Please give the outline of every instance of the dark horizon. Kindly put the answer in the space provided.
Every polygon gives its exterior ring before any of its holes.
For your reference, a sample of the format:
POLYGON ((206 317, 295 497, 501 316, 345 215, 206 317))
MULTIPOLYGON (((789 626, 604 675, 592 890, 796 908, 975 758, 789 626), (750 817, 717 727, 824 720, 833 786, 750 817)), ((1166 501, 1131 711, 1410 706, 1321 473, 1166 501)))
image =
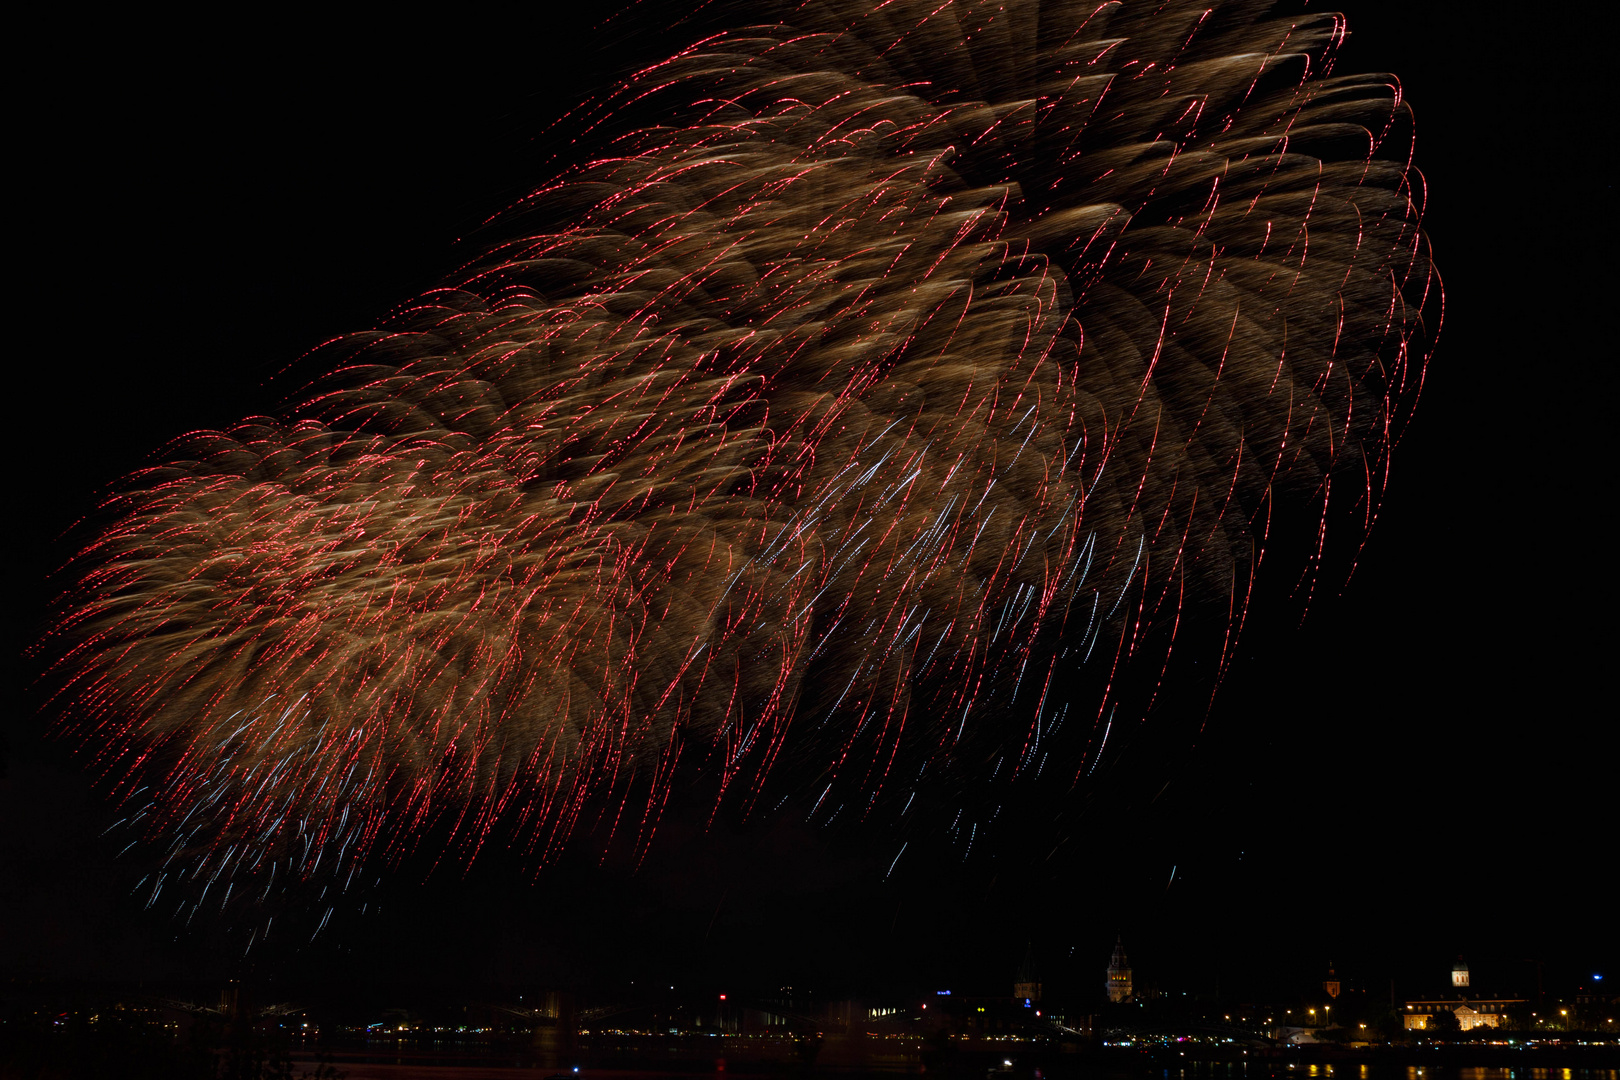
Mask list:
MULTIPOLYGON (((837 992, 950 984, 1003 993, 1027 948, 1050 967, 1053 988, 1095 983, 1119 934, 1141 973, 1167 990, 1266 998, 1319 984, 1330 961, 1350 986, 1420 988, 1461 953, 1488 984, 1523 990, 1529 960, 1543 960, 1547 991, 1620 966, 1609 879, 1615 821, 1612 757, 1600 750, 1612 587, 1592 559, 1602 538, 1604 420, 1585 416, 1610 393, 1603 288, 1614 190, 1591 149, 1602 144, 1599 40, 1576 15, 1551 15, 1561 54, 1523 64, 1519 24, 1504 13, 1458 19, 1383 2, 1350 4, 1349 70, 1397 72, 1417 112, 1417 164, 1429 181, 1425 223, 1447 291, 1445 322, 1421 405, 1399 448, 1381 515, 1349 584, 1323 582, 1304 625, 1287 597, 1257 613, 1196 746, 1153 779, 1129 767, 1053 846, 1033 832, 964 872, 937 852, 894 863, 895 838, 780 821, 703 832, 674 825, 640 871, 575 850, 549 869, 499 852, 430 873, 412 858, 375 892, 377 910, 344 914, 311 946, 280 943, 242 960, 240 934, 143 910, 131 892, 139 856, 120 856, 113 814, 67 747, 46 737, 35 661, 14 661, 10 718, 0 752, 0 968, 25 981, 217 983, 230 977, 354 989, 603 985, 675 977, 715 986, 802 983, 837 992)), ((530 137, 604 82, 624 53, 601 54, 612 36, 580 13, 493 27, 398 26, 311 38, 288 26, 248 53, 195 53, 161 27, 106 24, 47 50, 58 72, 35 115, 38 247, 30 258, 49 332, 25 346, 19 552, 9 624, 16 658, 46 625, 65 534, 106 488, 182 433, 269 411, 289 387, 275 377, 322 340, 366 325, 450 266, 453 241, 538 179, 552 148, 530 137)))

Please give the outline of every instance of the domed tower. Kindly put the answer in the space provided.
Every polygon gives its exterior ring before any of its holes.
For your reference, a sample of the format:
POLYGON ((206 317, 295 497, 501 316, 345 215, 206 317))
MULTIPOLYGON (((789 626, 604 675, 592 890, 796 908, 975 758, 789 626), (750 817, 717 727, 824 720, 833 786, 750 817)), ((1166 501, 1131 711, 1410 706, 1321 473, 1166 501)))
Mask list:
POLYGON ((1454 988, 1468 988, 1470 984, 1470 974, 1469 969, 1463 957, 1459 956, 1452 970, 1452 984, 1454 988))
POLYGON ((1128 1001, 1133 998, 1132 973, 1120 936, 1117 940, 1108 969, 1107 994, 1110 1001, 1116 1003, 1128 1001))
POLYGON ((1336 975, 1334 968, 1330 961, 1327 976, 1322 985, 1325 993, 1331 998, 1336 999, 1339 995, 1341 991, 1341 983, 1336 975))

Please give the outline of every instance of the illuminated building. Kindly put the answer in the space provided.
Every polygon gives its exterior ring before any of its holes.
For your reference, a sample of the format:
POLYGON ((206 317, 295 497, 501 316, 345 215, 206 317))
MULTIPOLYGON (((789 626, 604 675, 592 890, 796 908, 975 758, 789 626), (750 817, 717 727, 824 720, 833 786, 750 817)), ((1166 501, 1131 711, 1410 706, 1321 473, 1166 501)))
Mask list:
MULTIPOLYGON (((1499 1027, 1505 1014, 1515 1007, 1525 1005, 1525 999, 1483 999, 1471 1000, 1464 994, 1455 999, 1436 999, 1408 1001, 1402 1012, 1404 1027, 1409 1030, 1428 1030, 1434 1027, 1433 1018, 1442 1011, 1448 1011, 1456 1016, 1459 1031, 1468 1031, 1481 1026, 1499 1027)), ((1451 972, 1451 980, 1453 988, 1468 989, 1471 983, 1469 967, 1460 955, 1451 972)))
POLYGON ((1034 1004, 1040 1002, 1042 989, 1037 975, 1031 946, 1026 952, 1025 957, 1016 974, 1013 992, 1013 997, 1027 1004, 1034 1004))
POLYGON ((1461 1001, 1449 1000, 1413 1001, 1407 1003, 1402 1013, 1405 1028, 1412 1030, 1427 1030, 1433 1026, 1433 1017, 1442 1010, 1450 1011, 1457 1017, 1459 1030, 1467 1031, 1480 1026, 1499 1027, 1504 1016, 1511 1008, 1525 1004, 1524 999, 1509 999, 1469 1000, 1465 999, 1461 1001))
POLYGON ((1116 940, 1116 945, 1108 968, 1107 993, 1109 1000, 1115 1003, 1126 1002, 1133 998, 1132 972, 1124 950, 1121 937, 1116 940))
POLYGON ((1322 985, 1325 993, 1331 998, 1336 999, 1339 995, 1341 991, 1341 983, 1337 978, 1333 967, 1330 961, 1328 974, 1322 985))

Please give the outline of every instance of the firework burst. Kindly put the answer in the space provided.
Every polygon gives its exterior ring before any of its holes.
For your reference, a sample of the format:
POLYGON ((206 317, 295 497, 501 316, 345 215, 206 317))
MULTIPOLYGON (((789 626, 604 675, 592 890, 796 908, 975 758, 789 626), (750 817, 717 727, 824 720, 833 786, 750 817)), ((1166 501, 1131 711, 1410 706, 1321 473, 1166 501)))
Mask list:
POLYGON ((900 3, 870 10, 832 1, 778 11, 776 22, 710 37, 623 82, 585 123, 597 154, 489 221, 464 265, 381 326, 323 347, 324 377, 275 416, 189 437, 112 499, 113 523, 84 550, 55 640, 68 722, 127 791, 135 822, 166 845, 166 871, 148 882, 154 902, 177 879, 221 900, 296 880, 349 881, 366 856, 402 851, 431 823, 448 824, 470 855, 499 826, 545 860, 583 827, 644 850, 674 788, 747 809, 776 781, 816 813, 861 817, 909 798, 924 774, 973 783, 1079 783, 1148 716, 1174 649, 1200 624, 1207 669, 1226 667, 1276 512, 1320 522, 1301 571, 1312 582, 1330 517, 1364 536, 1424 367, 1419 313, 1436 292, 1412 191, 1401 93, 1389 76, 1334 76, 1339 16, 1279 17, 1254 4, 900 3), (1144 694, 1123 693, 1125 671, 1147 671, 1144 694))

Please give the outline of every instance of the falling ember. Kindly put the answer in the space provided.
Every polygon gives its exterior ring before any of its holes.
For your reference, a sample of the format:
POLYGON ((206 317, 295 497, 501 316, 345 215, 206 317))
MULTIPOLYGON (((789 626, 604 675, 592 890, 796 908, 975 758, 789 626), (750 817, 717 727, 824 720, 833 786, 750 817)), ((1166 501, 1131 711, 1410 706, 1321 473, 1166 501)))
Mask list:
MULTIPOLYGON (((773 777, 796 776, 810 813, 862 816, 883 797, 907 805, 920 775, 1080 784, 1153 705, 1119 690, 1128 668, 1162 679, 1174 643, 1200 621, 1206 662, 1225 670, 1276 513, 1322 522, 1306 565, 1275 569, 1313 581, 1328 520, 1370 523, 1426 360, 1419 314, 1439 297, 1413 200, 1401 94, 1389 76, 1332 76, 1341 17, 1268 18, 1237 4, 890 3, 872 11, 832 0, 778 12, 781 22, 714 36, 630 78, 598 106, 594 158, 491 219, 470 261, 376 329, 326 346, 328 374, 277 415, 189 437, 112 500, 113 523, 85 550, 54 642, 67 722, 126 791, 137 825, 167 846, 165 880, 186 880, 192 905, 315 878, 343 885, 369 855, 403 851, 427 824, 448 825, 470 852, 499 826, 546 859, 582 828, 644 848, 677 787, 746 809, 773 777)), ((959 820, 964 846, 983 829, 959 820)))

